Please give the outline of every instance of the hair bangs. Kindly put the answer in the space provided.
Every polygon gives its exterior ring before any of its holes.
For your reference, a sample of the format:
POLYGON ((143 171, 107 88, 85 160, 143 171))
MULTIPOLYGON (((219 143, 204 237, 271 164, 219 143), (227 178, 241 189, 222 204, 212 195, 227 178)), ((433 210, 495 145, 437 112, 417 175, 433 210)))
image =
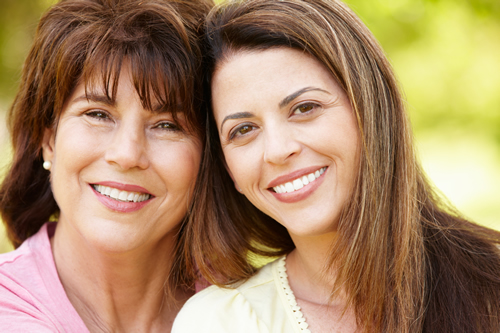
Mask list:
POLYGON ((175 121, 180 111, 186 119, 187 130, 200 135, 201 131, 196 111, 199 106, 195 104, 193 96, 194 84, 192 62, 188 53, 180 54, 176 45, 156 45, 148 38, 130 41, 117 38, 105 39, 95 46, 84 61, 79 81, 85 83, 86 94, 95 89, 101 89, 108 99, 113 103, 116 99, 120 74, 123 69, 129 69, 132 83, 141 101, 142 105, 146 110, 157 113, 166 112, 171 113, 175 121))

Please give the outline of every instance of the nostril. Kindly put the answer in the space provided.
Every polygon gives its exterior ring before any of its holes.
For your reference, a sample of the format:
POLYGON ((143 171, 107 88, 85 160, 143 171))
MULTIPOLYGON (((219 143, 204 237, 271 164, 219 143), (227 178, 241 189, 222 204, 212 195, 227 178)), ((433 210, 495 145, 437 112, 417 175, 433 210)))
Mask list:
POLYGON ((287 139, 289 140, 281 140, 272 144, 265 143, 267 144, 264 153, 264 161, 268 163, 275 164, 280 164, 284 163, 289 159, 294 156, 300 153, 302 149, 300 144, 294 140, 287 139))
POLYGON ((117 138, 112 141, 106 150, 105 158, 107 162, 118 165, 120 168, 125 170, 135 168, 137 167, 143 169, 147 168, 149 164, 145 145, 143 142, 139 142, 130 138, 124 139, 117 138))

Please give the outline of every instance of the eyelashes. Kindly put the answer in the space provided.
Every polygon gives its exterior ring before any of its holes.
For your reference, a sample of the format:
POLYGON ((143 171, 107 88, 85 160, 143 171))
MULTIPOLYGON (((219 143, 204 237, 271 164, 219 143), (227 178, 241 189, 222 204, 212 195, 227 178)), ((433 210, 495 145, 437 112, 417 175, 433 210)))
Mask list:
POLYGON ((316 103, 308 102, 300 104, 293 109, 292 112, 293 115, 304 114, 312 112, 316 109, 320 107, 320 105, 316 103))
POLYGON ((181 131, 182 129, 181 127, 173 122, 165 121, 159 123, 153 128, 156 128, 171 131, 181 131))
POLYGON ((256 125, 246 123, 244 124, 243 124, 234 128, 229 134, 229 140, 232 140, 238 137, 247 135, 258 127, 254 126, 256 125))
POLYGON ((108 113, 102 110, 90 110, 92 111, 85 112, 85 115, 100 121, 106 120, 111 118, 110 117, 108 113))
MULTIPOLYGON (((113 117, 109 112, 99 109, 91 110, 83 113, 84 115, 90 118, 95 121, 102 122, 114 122, 115 119, 113 117)), ((156 129, 166 131, 170 131, 174 132, 179 131, 183 131, 183 127, 173 121, 169 120, 162 120, 151 126, 152 129, 156 129)))
MULTIPOLYGON (((311 102, 304 102, 290 109, 289 118, 294 116, 303 117, 314 114, 317 110, 321 109, 321 105, 319 103, 311 102)), ((246 123, 239 124, 233 129, 229 132, 228 137, 228 141, 232 141, 237 139, 243 137, 250 135, 260 127, 253 123, 245 122, 246 123)))

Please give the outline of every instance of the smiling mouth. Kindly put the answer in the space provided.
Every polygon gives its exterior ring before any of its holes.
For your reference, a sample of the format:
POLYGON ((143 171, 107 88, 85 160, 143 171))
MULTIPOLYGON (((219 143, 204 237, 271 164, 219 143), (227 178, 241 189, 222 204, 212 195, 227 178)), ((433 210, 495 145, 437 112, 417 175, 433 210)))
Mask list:
POLYGON ((275 192, 279 194, 286 193, 290 193, 301 189, 305 186, 313 182, 321 176, 325 171, 328 167, 323 167, 316 171, 307 175, 298 178, 292 181, 273 187, 272 188, 275 192))
POLYGON ((151 199, 152 195, 145 193, 135 192, 123 191, 115 188, 102 185, 93 184, 92 186, 94 189, 96 191, 103 195, 104 195, 118 201, 125 202, 141 202, 151 199))

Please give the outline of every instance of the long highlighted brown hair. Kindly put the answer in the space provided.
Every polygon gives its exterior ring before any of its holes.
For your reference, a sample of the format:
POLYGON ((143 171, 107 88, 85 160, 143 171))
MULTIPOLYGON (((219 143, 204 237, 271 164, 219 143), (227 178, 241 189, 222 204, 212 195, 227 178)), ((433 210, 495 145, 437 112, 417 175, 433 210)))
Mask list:
MULTIPOLYGON (((13 160, 0 188, 0 212, 10 240, 15 247, 37 232, 44 223, 58 215, 59 209, 53 197, 50 185, 49 172, 42 168, 41 142, 46 128, 56 128, 63 104, 78 84, 101 84, 111 101, 115 99, 121 66, 126 62, 130 67, 133 83, 145 109, 153 111, 152 105, 162 105, 161 111, 167 110, 175 116, 177 109, 184 113, 191 131, 204 140, 204 119, 198 110, 201 106, 201 59, 202 55, 200 39, 205 16, 213 5, 211 0, 64 0, 48 10, 40 20, 31 50, 25 62, 19 89, 9 113, 8 121, 13 147, 13 160)), ((178 259, 172 268, 171 285, 175 285, 174 280, 185 277, 186 269, 178 259)))
MULTIPOLYGON (((345 4, 335 0, 249 0, 229 2, 213 10, 206 22, 206 94, 209 101, 211 75, 234 52, 263 50, 280 47, 294 48, 309 53, 322 63, 347 94, 357 119, 362 145, 358 178, 348 205, 344 208, 338 228, 338 239, 332 248, 330 267, 336 266, 336 290, 345 289, 348 296, 348 306, 354 306, 359 327, 368 332, 500 332, 500 255, 497 246, 500 242, 500 234, 466 220, 435 193, 422 171, 415 155, 411 130, 404 103, 390 65, 371 32, 345 4)), ((191 248, 186 252, 209 282, 222 286, 246 279, 257 271, 249 259, 253 254, 273 256, 289 253, 295 247, 285 228, 253 207, 247 199, 236 191, 226 170, 214 117, 209 115, 207 151, 202 167, 202 177, 189 227, 185 235, 191 248)))

